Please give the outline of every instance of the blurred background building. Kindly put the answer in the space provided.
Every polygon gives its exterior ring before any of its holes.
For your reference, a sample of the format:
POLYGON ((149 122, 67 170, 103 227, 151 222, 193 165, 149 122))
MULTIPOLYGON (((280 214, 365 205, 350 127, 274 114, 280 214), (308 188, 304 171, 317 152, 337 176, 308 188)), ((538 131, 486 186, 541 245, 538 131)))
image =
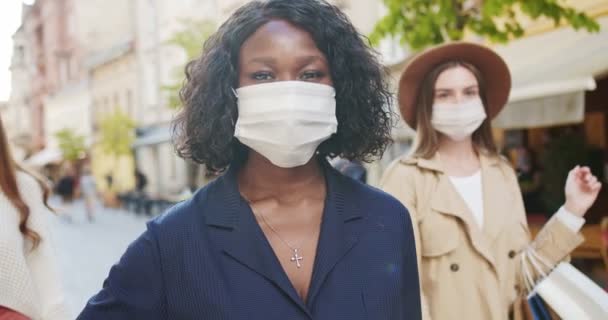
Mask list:
MULTIPOLYGON (((112 175, 115 188, 119 191, 132 189, 135 183, 133 171, 137 168, 148 178, 146 192, 154 197, 171 197, 204 184, 207 180, 204 170, 177 157, 172 147, 170 122, 179 106, 176 93, 183 78, 183 66, 200 48, 205 37, 246 0, 107 0, 103 1, 37 0, 31 5, 23 5, 22 24, 13 36, 12 89, 8 104, 2 108, 12 143, 17 146, 19 155, 31 166, 51 168, 63 160, 58 133, 65 129, 84 140, 84 152, 79 162, 90 162, 100 186, 107 186, 107 176, 112 175), (125 114, 134 124, 134 137, 129 143, 130 153, 115 153, 101 147, 108 120, 116 113, 125 114), (200 35, 200 41, 189 46, 180 41, 183 32, 200 35)), ((522 19, 525 36, 497 46, 476 35, 466 35, 464 39, 491 44, 506 59, 513 73, 513 90, 509 104, 495 122, 495 133, 503 152, 517 162, 518 150, 526 148, 535 155, 536 166, 551 175, 551 164, 541 163, 544 155, 576 153, 582 157, 569 159, 591 164, 597 174, 607 176, 608 146, 608 0, 568 0, 565 4, 586 13, 601 25, 600 33, 576 32, 569 26, 557 25, 546 19, 522 19), (580 137, 579 143, 556 142, 565 134, 580 137)), ((387 11, 381 0, 335 0, 330 1, 342 8, 362 34, 370 34, 379 20, 387 11)), ((388 163, 409 150, 415 133, 401 122, 394 131, 395 142, 382 159, 367 166, 369 183, 376 184, 388 163)), ((376 46, 391 75, 393 87, 413 51, 392 38, 385 38, 376 46)))

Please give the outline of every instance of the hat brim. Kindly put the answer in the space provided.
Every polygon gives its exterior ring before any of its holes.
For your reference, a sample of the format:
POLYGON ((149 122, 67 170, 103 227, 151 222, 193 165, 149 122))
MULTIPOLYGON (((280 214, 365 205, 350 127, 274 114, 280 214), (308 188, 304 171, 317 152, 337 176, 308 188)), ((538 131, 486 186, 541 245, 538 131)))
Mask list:
POLYGON ((507 102, 511 87, 511 77, 509 69, 506 63, 499 55, 489 48, 477 44, 466 42, 453 42, 430 48, 414 56, 407 64, 402 74, 399 82, 398 101, 402 117, 411 128, 416 128, 415 107, 422 83, 427 74, 440 64, 445 62, 454 60, 467 62, 478 68, 482 76, 486 93, 488 118, 492 119, 498 115, 507 102))

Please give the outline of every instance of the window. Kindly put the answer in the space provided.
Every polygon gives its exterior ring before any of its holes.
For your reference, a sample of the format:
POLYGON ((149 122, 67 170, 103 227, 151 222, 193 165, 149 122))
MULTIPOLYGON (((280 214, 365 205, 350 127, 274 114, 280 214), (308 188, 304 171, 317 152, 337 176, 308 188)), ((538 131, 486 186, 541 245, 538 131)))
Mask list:
POLYGON ((59 63, 59 80, 60 84, 65 84, 71 77, 70 72, 69 57, 63 55, 58 57, 59 63))
POLYGON ((75 79, 77 76, 78 78, 78 72, 79 68, 78 67, 78 63, 77 59, 73 59, 70 57, 72 56, 68 57, 68 70, 69 78, 71 79, 75 79))
POLYGON ((111 107, 110 105, 109 98, 107 97, 104 98, 103 109, 103 113, 105 114, 109 112, 111 107))
POLYGON ((115 109, 112 111, 117 112, 120 108, 120 103, 119 94, 115 92, 114 97, 112 109, 115 109))
POLYGON ((132 92, 129 88, 126 93, 126 102, 127 114, 130 118, 134 118, 132 95, 132 92))
POLYGON ((23 45, 19 45, 16 49, 16 64, 20 65, 25 63, 25 50, 23 45))

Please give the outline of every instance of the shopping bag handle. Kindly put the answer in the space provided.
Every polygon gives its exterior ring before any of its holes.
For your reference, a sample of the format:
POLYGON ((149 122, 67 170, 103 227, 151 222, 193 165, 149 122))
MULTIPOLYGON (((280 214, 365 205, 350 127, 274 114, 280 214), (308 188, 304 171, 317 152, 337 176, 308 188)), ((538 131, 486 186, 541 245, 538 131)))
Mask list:
POLYGON ((531 264, 525 262, 529 259, 526 253, 527 250, 524 249, 521 253, 521 258, 520 260, 523 280, 528 296, 532 295, 534 287, 534 282, 532 274, 531 276, 530 266, 531 264))
POLYGON ((546 274, 551 272, 555 267, 555 265, 553 264, 547 259, 537 252, 536 251, 533 247, 529 246, 527 249, 527 253, 530 257, 535 263, 535 267, 539 269, 538 262, 548 270, 547 273, 543 272, 542 269, 536 271, 546 277, 546 274))
POLYGON ((528 246, 526 249, 522 250, 521 255, 521 263, 522 275, 524 279, 524 283, 528 294, 528 298, 533 294, 534 288, 538 282, 547 277, 550 272, 554 269, 554 266, 545 258, 536 252, 532 246, 528 246), (540 275, 540 279, 536 282, 531 272, 530 268, 533 268, 536 273, 540 275), (545 272, 542 267, 543 265, 549 272, 545 272))

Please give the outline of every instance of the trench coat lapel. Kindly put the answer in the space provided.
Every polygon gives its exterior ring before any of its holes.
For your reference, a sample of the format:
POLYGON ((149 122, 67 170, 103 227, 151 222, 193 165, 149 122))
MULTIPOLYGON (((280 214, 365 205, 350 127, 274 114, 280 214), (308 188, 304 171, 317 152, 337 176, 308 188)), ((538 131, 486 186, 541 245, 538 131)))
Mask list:
POLYGON ((484 213, 484 224, 482 229, 477 224, 469 207, 453 185, 449 178, 445 173, 437 154, 429 159, 418 159, 418 165, 422 167, 436 172, 437 183, 431 199, 431 207, 434 211, 457 218, 461 221, 473 246, 489 263, 495 267, 495 259, 491 245, 500 232, 502 227, 505 213, 502 208, 504 208, 505 199, 503 187, 505 179, 498 167, 498 160, 481 154, 480 158, 482 173, 482 185, 484 213))
POLYGON ((508 178, 498 164, 501 160, 497 158, 490 158, 486 156, 481 156, 482 176, 483 198, 484 218, 483 233, 488 244, 492 244, 505 226, 504 221, 509 213, 507 209, 513 206, 509 202, 513 197, 508 194, 512 190, 506 190, 508 178))

